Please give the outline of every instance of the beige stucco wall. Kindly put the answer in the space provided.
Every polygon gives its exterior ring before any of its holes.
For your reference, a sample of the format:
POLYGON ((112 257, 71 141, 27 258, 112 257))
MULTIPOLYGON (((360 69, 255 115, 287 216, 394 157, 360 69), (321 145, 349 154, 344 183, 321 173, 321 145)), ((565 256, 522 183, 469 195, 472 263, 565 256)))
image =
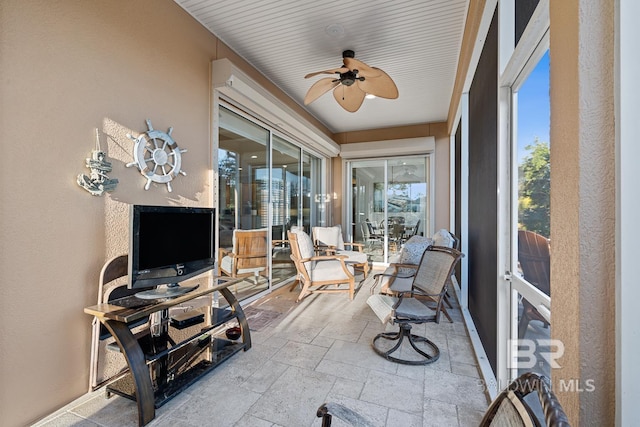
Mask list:
POLYGON ((128 203, 145 204, 211 206, 210 61, 226 56, 292 108, 329 135, 329 131, 207 31, 171 0, 114 0, 88 3, 80 0, 50 1, 3 0, 0 4, 0 127, 2 134, 2 154, 0 158, 0 275, 0 419, 0 425, 25 425, 51 413, 86 392, 88 385, 89 349, 91 317, 83 313, 83 307, 95 304, 99 271, 107 257, 128 251, 128 203), (146 181, 135 168, 124 167, 132 160, 132 142, 125 134, 146 131, 145 119, 150 119, 154 128, 165 131, 173 126, 172 135, 185 152, 182 169, 188 174, 175 179, 172 193, 168 193, 165 185, 153 185, 147 192, 143 188, 146 181), (100 131, 100 145, 114 165, 110 177, 120 179, 116 191, 104 197, 94 197, 76 185, 76 175, 87 172, 84 161, 95 145, 95 128, 100 131))
POLYGON ((614 47, 614 2, 596 2, 585 0, 568 0, 559 2, 550 2, 551 124, 551 238, 553 249, 551 260, 551 310, 553 314, 551 329, 552 338, 561 340, 564 345, 564 357, 558 361, 561 367, 552 371, 554 387, 573 425, 612 425, 615 411, 615 193, 615 140, 613 63, 614 47))
POLYGON ((1 49, 1 103, 0 126, 2 133, 0 208, 2 295, 0 305, 0 411, 3 425, 23 425, 46 415, 85 392, 88 386, 90 316, 82 313, 85 306, 95 304, 99 270, 107 257, 128 251, 128 203, 210 205, 209 62, 216 54, 216 40, 171 1, 61 2, 35 1, 3 1, 0 7, 1 49), (125 134, 145 131, 147 117, 161 131, 173 126, 173 138, 189 152, 183 154, 183 169, 189 175, 177 178, 170 194, 163 184, 144 191, 145 179, 133 168, 124 168, 132 159, 132 142, 125 134), (114 164, 110 176, 120 181, 116 191, 105 197, 94 197, 75 184, 77 174, 88 172, 83 163, 95 144, 95 128, 99 128, 101 145, 114 164))

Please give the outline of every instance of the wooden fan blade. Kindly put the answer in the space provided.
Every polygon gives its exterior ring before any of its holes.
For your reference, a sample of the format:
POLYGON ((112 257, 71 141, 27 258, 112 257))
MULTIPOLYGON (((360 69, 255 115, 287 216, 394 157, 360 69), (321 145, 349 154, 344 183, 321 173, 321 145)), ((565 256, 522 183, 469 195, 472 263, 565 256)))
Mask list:
POLYGON ((310 88, 307 93, 304 100, 304 104, 307 105, 314 101, 322 95, 340 84, 339 80, 331 78, 323 78, 314 83, 310 88))
POLYGON ((362 104, 366 93, 361 90, 357 85, 345 86, 347 85, 341 85, 333 91, 334 97, 339 104, 346 110, 350 112, 354 112, 358 110, 362 104))
POLYGON ((361 90, 369 94, 376 95, 374 96, 390 99, 396 99, 399 95, 398 90, 394 82, 388 74, 381 70, 376 68, 380 73, 379 77, 368 78, 366 76, 364 81, 356 81, 361 90))
POLYGON ((358 69, 358 75, 367 78, 372 77, 376 77, 380 75, 380 70, 374 67, 371 67, 364 63, 360 61, 353 58, 348 58, 343 58, 344 63, 351 71, 358 69))
POLYGON ((304 76, 305 79, 308 78, 321 74, 338 74, 347 72, 349 69, 345 67, 340 67, 342 68, 339 68, 328 70, 321 71, 308 74, 304 76))

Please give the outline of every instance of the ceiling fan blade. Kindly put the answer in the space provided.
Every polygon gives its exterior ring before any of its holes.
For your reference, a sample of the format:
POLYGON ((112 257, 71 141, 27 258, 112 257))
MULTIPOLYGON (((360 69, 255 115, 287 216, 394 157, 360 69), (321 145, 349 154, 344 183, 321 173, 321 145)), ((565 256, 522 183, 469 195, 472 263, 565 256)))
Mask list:
POLYGON ((381 74, 377 77, 366 77, 364 81, 358 81, 356 82, 360 89, 368 94, 371 94, 380 97, 390 99, 396 99, 399 95, 398 90, 394 82, 388 74, 381 70, 376 68, 381 74))
POLYGON ((334 97, 339 104, 346 110, 350 112, 354 112, 358 110, 362 104, 366 93, 361 90, 358 86, 354 85, 349 86, 343 85, 339 85, 333 92, 334 97))
POLYGON ((306 95, 304 100, 304 104, 307 105, 314 101, 322 95, 340 84, 339 80, 332 78, 323 78, 314 83, 309 89, 306 95))
POLYGON ((364 63, 356 59, 347 57, 343 58, 344 64, 350 70, 358 70, 358 75, 366 78, 375 77, 379 76, 382 70, 378 69, 374 67, 371 67, 364 63))
POLYGON ((329 70, 320 71, 308 74, 304 76, 305 79, 308 78, 321 74, 338 74, 347 72, 349 69, 345 67, 340 67, 342 68, 338 68, 329 70))

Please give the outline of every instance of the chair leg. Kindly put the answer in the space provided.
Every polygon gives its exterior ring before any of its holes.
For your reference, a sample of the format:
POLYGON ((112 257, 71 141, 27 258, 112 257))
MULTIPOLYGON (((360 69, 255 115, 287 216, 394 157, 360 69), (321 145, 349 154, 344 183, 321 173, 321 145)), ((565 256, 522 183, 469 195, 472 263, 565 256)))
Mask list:
POLYGON ((412 365, 425 365, 437 361, 440 355, 439 348, 431 341, 424 337, 416 335, 411 333, 411 324, 402 323, 397 333, 395 332, 380 333, 373 339, 372 346, 375 352, 386 359, 398 363, 412 365), (411 346, 422 358, 421 360, 413 360, 401 359, 391 355, 400 348, 405 336, 411 346), (379 348, 376 344, 379 339, 384 339, 398 342, 390 349, 385 351, 379 348), (424 343, 430 348, 432 355, 417 347, 416 343, 420 342, 424 343))
POLYGON ((440 310, 445 316, 449 321, 451 323, 453 323, 453 321, 444 304, 441 304, 440 306, 440 310))

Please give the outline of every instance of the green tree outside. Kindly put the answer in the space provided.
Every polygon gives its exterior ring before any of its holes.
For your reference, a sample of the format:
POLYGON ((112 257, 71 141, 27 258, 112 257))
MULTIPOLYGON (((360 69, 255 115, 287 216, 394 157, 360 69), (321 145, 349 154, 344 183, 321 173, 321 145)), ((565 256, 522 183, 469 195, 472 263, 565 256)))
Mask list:
POLYGON ((536 138, 533 144, 524 147, 528 152, 519 167, 519 228, 535 232, 549 238, 550 234, 550 149, 548 143, 540 141, 536 138))

